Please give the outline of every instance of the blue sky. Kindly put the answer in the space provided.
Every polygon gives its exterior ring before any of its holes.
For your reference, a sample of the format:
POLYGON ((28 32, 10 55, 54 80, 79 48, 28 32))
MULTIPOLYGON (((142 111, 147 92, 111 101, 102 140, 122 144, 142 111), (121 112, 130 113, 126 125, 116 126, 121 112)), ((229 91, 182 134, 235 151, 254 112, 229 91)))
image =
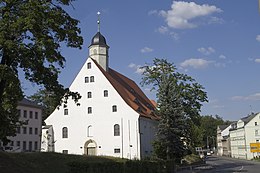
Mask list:
MULTIPOLYGON (((94 1, 86 0, 78 0, 73 3, 74 9, 71 7, 67 8, 69 14, 80 21, 80 26, 84 40, 83 50, 62 47, 62 52, 67 61, 65 69, 62 70, 60 77, 60 82, 68 88, 71 83, 88 57, 88 47, 92 38, 97 31, 97 12, 101 11, 101 33, 106 37, 107 43, 110 47, 110 67, 132 79, 139 84, 141 80, 141 76, 139 67, 147 63, 151 63, 154 58, 164 58, 173 63, 177 66, 179 72, 188 74, 194 78, 198 82, 204 86, 209 98, 209 103, 204 104, 202 111, 202 115, 213 115, 217 114, 225 119, 236 120, 252 112, 260 112, 260 65, 260 15, 258 7, 258 0, 199 0, 189 1, 185 0, 181 1, 163 0, 133 0, 129 1, 123 0, 98 0, 94 1)), ((23 86, 27 95, 29 95, 37 88, 33 85, 23 81, 23 86)), ((155 98, 154 93, 149 92, 149 87, 142 87, 143 91, 151 98, 155 98)))

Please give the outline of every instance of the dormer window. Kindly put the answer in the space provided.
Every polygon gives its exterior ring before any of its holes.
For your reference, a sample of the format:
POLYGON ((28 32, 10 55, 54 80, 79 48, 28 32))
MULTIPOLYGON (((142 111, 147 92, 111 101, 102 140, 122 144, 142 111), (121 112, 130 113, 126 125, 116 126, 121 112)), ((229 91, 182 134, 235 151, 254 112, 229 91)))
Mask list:
POLYGON ((88 63, 87 64, 87 69, 91 69, 91 62, 90 62, 88 63))

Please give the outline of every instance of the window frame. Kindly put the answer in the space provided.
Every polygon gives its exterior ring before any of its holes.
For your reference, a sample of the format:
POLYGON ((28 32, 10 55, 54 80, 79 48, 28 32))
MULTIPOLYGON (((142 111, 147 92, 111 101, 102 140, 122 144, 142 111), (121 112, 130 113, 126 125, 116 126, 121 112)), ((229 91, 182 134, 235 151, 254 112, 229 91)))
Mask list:
POLYGON ((91 83, 95 82, 94 76, 90 76, 90 83, 91 83))
POLYGON ((91 69, 91 62, 88 62, 87 65, 87 69, 91 69))
POLYGON ((117 112, 117 105, 113 105, 112 108, 112 112, 117 112))
POLYGON ((108 90, 104 90, 103 95, 104 93, 104 97, 108 97, 108 90))
POLYGON ((68 138, 68 128, 67 127, 63 127, 62 130, 62 138, 65 138, 63 139, 68 138))
POLYGON ((120 125, 119 124, 115 124, 114 127, 114 136, 120 136, 120 125))
POLYGON ((92 112, 92 107, 88 107, 87 109, 87 113, 90 114, 92 114, 93 110, 92 112))
POLYGON ((88 92, 87 93, 87 98, 92 98, 92 92, 90 91, 88 92))

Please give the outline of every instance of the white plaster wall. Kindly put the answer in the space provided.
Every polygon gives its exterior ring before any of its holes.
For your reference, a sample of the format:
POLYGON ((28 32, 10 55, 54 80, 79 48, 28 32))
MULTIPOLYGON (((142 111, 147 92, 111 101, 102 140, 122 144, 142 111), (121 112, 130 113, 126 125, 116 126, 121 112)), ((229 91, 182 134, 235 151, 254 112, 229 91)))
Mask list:
POLYGON ((69 153, 74 154, 84 154, 84 143, 90 139, 95 141, 97 145, 97 155, 106 155, 130 158, 140 158, 138 127, 138 119, 139 115, 133 109, 129 107, 90 58, 89 57, 70 87, 71 91, 76 91, 80 93, 82 97, 79 102, 81 106, 77 106, 72 100, 69 100, 66 109, 68 109, 68 115, 64 115, 64 108, 61 107, 53 112, 45 122, 48 125, 53 125, 55 137, 55 152, 62 152, 62 150, 68 150, 69 153), (120 136, 114 136, 114 125, 119 123, 121 130, 120 136), (62 127, 68 127, 68 139, 62 139, 62 127), (87 128, 89 125, 93 125, 93 137, 87 137, 87 128), (85 83, 85 76, 95 76, 95 82, 91 83, 85 83), (103 91, 108 89, 108 97, 103 97, 103 91), (112 106, 117 104, 117 112, 112 112, 112 106), (87 114, 87 107, 92 107, 92 114, 87 114), (120 148, 120 153, 115 155, 114 151, 115 148, 120 148), (87 70, 87 62, 91 62, 92 68, 87 70), (92 98, 87 98, 87 92, 92 92, 92 98))
POLYGON ((23 134, 23 129, 21 126, 20 130, 20 134, 16 133, 16 136, 12 137, 9 137, 10 140, 13 141, 13 148, 14 152, 19 152, 23 150, 23 141, 26 141, 26 151, 29 150, 29 143, 31 140, 32 144, 32 151, 40 151, 41 141, 41 133, 42 115, 42 110, 38 108, 34 107, 27 106, 23 105, 18 105, 17 109, 20 110, 21 110, 21 115, 19 119, 19 120, 24 121, 28 121, 28 124, 22 126, 27 128, 26 133, 27 134, 23 134), (24 110, 28 111, 27 112, 27 118, 24 118, 24 110), (35 119, 35 112, 38 112, 38 119, 35 119), (30 111, 34 112, 33 113, 33 117, 31 119, 30 116, 30 111), (29 134, 29 128, 32 128, 32 134, 29 134), (35 128, 39 129, 37 134, 35 134, 35 128), (37 150, 35 150, 35 142, 37 142, 37 150), (20 147, 18 146, 17 145, 17 141, 20 141, 20 147))

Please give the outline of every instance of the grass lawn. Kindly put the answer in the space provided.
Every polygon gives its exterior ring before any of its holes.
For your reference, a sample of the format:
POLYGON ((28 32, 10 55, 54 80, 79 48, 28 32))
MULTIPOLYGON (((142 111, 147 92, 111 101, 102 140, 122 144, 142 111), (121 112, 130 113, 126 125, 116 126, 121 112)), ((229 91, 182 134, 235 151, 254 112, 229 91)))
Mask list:
POLYGON ((3 173, 65 173, 69 170, 68 169, 67 163, 75 161, 80 162, 106 162, 110 161, 120 162, 124 162, 125 160, 118 158, 111 157, 89 156, 76 155, 72 155, 57 153, 42 153, 38 152, 32 153, 14 153, 0 152, 0 172, 3 173))

